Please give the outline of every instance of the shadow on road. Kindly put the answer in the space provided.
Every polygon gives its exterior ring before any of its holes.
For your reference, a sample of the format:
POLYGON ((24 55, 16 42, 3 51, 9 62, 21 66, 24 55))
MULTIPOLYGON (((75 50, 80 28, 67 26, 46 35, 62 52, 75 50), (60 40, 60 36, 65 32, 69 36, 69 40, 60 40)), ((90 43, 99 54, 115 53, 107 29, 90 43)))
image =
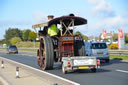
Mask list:
MULTIPOLYGON (((73 74, 71 73, 75 74, 73 73, 77 74, 78 72, 78 74, 83 73, 95 73, 93 72, 89 69, 82 69, 78 70, 75 70, 69 73, 73 74)), ((99 68, 101 69, 97 69, 96 73, 97 73, 110 72, 111 72, 111 70, 105 69, 99 68)))
MULTIPOLYGON (((111 59, 109 63, 107 63, 103 61, 101 61, 101 68, 98 68, 96 72, 97 73, 101 73, 112 72, 112 70, 110 70, 110 68, 108 66, 110 66, 114 64, 124 63, 128 63, 128 62, 123 62, 122 60, 118 59, 112 59, 112 61, 111 59), (106 67, 106 66, 107 66, 107 67, 106 67)), ((84 74, 84 73, 88 74, 93 73, 90 69, 80 69, 78 70, 70 71, 69 74, 84 74)), ((52 70, 46 72, 50 72, 55 73, 53 72, 57 73, 54 71, 57 71, 61 73, 62 67, 60 62, 56 62, 58 63, 54 63, 54 66, 52 70)))
MULTIPOLYGON (((76 74, 79 73, 94 73, 89 69, 81 69, 77 70, 71 71, 69 73, 73 74, 72 73, 74 74, 75 72, 76 74)), ((110 72, 112 71, 104 68, 98 68, 96 72, 97 73, 110 72)), ((58 63, 54 64, 54 69, 52 70, 61 70, 62 68, 61 67, 61 63, 58 63)))

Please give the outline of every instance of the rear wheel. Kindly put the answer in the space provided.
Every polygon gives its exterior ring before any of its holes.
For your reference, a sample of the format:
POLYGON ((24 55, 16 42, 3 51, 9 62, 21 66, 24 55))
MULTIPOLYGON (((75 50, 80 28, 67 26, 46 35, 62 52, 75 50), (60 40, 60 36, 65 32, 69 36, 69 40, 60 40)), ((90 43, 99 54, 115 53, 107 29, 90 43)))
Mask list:
POLYGON ((54 56, 53 53, 53 49, 52 40, 51 42, 50 37, 48 37, 42 36, 41 40, 40 41, 40 48, 39 53, 40 61, 41 65, 40 65, 43 70, 52 69, 53 67, 53 60, 54 56))
POLYGON ((41 66, 42 64, 41 61, 42 63, 40 56, 39 52, 40 53, 38 48, 37 53, 37 62, 38 66, 42 67, 41 66))
POLYGON ((47 36, 48 44, 48 48, 49 52, 48 50, 49 54, 49 60, 50 66, 49 64, 49 69, 52 69, 53 68, 54 60, 54 49, 51 37, 47 36))
POLYGON ((77 40, 75 43, 75 47, 74 45, 75 51, 75 56, 85 56, 85 48, 84 41, 82 40, 77 40))

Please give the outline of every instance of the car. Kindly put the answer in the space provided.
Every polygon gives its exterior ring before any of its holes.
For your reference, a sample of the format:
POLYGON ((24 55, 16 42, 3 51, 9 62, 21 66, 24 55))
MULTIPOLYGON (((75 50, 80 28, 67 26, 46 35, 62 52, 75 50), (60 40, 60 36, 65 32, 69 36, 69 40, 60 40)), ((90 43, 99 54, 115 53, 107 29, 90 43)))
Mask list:
POLYGON ((16 46, 14 45, 10 45, 9 47, 8 45, 7 52, 8 54, 13 53, 14 53, 18 54, 18 50, 16 46))
POLYGON ((97 59, 104 60, 108 63, 109 63, 109 53, 108 48, 105 42, 85 42, 85 48, 86 56, 95 56, 97 59))

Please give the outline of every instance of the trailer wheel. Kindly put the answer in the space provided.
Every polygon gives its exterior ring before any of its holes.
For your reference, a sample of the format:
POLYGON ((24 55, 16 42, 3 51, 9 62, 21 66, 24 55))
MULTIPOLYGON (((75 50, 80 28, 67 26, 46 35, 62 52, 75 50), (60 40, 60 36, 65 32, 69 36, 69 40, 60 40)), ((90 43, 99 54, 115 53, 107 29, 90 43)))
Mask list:
POLYGON ((40 41, 40 49, 39 53, 41 62, 41 67, 43 70, 52 69, 53 67, 53 48, 51 47, 53 47, 51 43, 52 43, 50 39, 50 38, 43 36, 42 37, 40 41))
POLYGON ((62 64, 62 72, 65 74, 67 74, 67 71, 65 69, 64 64, 62 64))
POLYGON ((96 73, 96 68, 93 68, 90 70, 94 73, 96 73))
POLYGON ((77 40, 75 43, 75 47, 74 45, 75 51, 75 56, 85 56, 85 48, 84 41, 82 40, 77 40))
POLYGON ((110 60, 108 59, 104 60, 107 62, 105 63, 109 63, 110 60))

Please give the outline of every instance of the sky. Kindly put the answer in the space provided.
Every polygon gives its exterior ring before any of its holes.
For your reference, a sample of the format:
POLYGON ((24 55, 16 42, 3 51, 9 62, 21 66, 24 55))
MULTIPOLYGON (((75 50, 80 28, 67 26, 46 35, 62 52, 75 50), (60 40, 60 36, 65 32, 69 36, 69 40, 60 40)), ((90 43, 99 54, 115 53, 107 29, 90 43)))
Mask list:
POLYGON ((0 39, 4 39, 5 31, 9 28, 18 28, 22 30, 26 29, 30 29, 33 30, 32 27, 33 24, 35 24, 48 21, 47 20, 47 16, 49 15, 53 15, 56 17, 58 17, 70 14, 70 13, 74 13, 76 15, 74 16, 79 16, 84 18, 88 20, 88 24, 81 26, 77 27, 76 31, 79 31, 88 36, 99 36, 99 35, 102 31, 104 29, 108 32, 118 32, 118 29, 122 29, 124 31, 122 32, 128 33, 128 0, 0 0, 0 39))

